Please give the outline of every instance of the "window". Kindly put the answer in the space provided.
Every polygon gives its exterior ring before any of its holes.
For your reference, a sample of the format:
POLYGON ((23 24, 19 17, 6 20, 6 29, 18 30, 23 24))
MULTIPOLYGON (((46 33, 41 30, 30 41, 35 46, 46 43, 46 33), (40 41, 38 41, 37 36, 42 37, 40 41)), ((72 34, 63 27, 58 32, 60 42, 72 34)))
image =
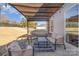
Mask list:
POLYGON ((66 31, 66 38, 67 36, 66 40, 67 42, 73 45, 78 47, 78 26, 79 28, 78 23, 79 23, 78 20, 78 15, 79 17, 78 12, 78 5, 77 5, 73 7, 66 12, 66 29, 65 27, 66 31))

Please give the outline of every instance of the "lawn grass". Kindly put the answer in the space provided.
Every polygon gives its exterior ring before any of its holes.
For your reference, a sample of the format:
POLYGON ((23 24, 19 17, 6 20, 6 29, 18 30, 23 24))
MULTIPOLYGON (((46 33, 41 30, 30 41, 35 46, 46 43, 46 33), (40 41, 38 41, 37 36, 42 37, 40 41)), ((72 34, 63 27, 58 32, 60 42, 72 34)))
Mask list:
POLYGON ((0 27, 0 46, 5 45, 15 40, 20 36, 26 34, 27 34, 27 30, 25 28, 13 27, 0 27))
POLYGON ((78 31, 79 28, 65 28, 66 31, 78 31))

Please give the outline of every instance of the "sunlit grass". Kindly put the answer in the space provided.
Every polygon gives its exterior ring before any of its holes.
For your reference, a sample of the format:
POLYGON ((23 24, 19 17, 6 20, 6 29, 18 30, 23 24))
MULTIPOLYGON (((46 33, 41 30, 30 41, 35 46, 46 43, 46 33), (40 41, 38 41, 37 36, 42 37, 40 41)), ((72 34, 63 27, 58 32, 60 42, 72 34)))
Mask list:
POLYGON ((3 45, 7 44, 8 43, 13 41, 14 40, 15 40, 20 36, 24 34, 27 34, 27 30, 25 28, 13 27, 0 27, 0 46, 3 45))
POLYGON ((77 35, 79 35, 79 28, 65 28, 65 30, 69 33, 77 35))
POLYGON ((79 29, 79 28, 65 28, 66 31, 78 31, 79 29))

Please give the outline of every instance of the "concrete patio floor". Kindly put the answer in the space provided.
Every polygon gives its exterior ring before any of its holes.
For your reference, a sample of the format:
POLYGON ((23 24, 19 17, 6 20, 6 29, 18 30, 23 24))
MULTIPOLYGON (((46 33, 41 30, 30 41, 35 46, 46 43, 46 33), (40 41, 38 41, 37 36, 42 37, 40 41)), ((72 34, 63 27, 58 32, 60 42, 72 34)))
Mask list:
POLYGON ((52 52, 37 52, 36 51, 35 56, 79 56, 79 48, 73 46, 73 45, 66 43, 66 50, 62 47, 64 46, 58 46, 56 51, 52 52))

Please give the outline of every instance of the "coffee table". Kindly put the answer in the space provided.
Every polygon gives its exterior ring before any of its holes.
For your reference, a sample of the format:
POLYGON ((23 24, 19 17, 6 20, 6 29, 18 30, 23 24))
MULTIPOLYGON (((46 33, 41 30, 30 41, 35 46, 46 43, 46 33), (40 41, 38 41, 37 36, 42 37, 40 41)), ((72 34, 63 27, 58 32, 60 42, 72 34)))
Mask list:
POLYGON ((38 37, 37 41, 34 43, 33 48, 33 55, 35 55, 35 52, 52 52, 56 49, 54 47, 55 45, 51 43, 48 39, 45 38, 47 37, 38 37))

